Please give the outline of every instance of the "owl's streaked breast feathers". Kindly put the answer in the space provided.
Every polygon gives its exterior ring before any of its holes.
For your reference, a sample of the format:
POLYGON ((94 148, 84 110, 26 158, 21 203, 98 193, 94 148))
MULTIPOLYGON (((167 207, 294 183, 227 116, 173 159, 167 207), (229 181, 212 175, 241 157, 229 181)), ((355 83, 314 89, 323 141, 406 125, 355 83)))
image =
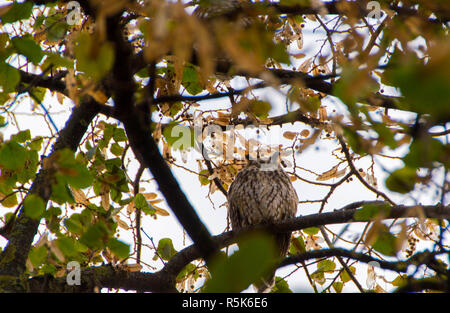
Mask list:
MULTIPOLYGON (((274 170, 263 170, 261 162, 255 161, 250 161, 249 165, 239 172, 230 187, 228 193, 228 212, 233 230, 239 230, 248 226, 259 224, 276 223, 291 218, 295 217, 297 210, 298 198, 295 190, 288 176, 279 165, 274 170)), ((279 233, 274 236, 280 258, 286 256, 289 248, 291 232, 287 233, 279 233)), ((258 291, 264 291, 271 287, 273 283, 273 275, 269 279, 258 291)))

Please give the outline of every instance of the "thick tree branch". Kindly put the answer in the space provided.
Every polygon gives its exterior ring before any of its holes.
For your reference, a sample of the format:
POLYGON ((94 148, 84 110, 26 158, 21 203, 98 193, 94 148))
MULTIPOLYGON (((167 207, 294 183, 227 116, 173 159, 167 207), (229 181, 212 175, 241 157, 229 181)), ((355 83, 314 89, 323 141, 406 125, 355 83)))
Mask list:
MULTIPOLYGON (((29 280, 28 284, 32 291, 77 292, 91 292, 94 287, 117 288, 129 290, 160 292, 175 292, 175 279, 178 273, 189 263, 203 256, 195 244, 180 251, 170 259, 162 270, 154 273, 130 272, 109 266, 93 267, 81 271, 82 282, 80 286, 72 287, 68 286, 65 278, 51 278, 35 277, 29 280)), ((431 252, 425 251, 414 255, 404 261, 385 261, 365 254, 337 248, 313 250, 286 258, 279 263, 278 268, 319 258, 338 257, 345 257, 365 263, 377 262, 380 268, 404 273, 409 265, 428 264, 436 255, 446 252, 431 252)), ((361 201, 350 204, 333 212, 316 214, 294 218, 268 227, 273 231, 299 230, 310 227, 318 227, 324 225, 340 223, 355 222, 352 218, 358 207, 368 203, 385 203, 380 201, 370 202, 361 201)), ((404 218, 418 217, 418 209, 423 210, 424 216, 431 218, 441 218, 450 220, 450 207, 437 206, 393 206, 385 219, 404 218)), ((234 243, 242 234, 250 231, 267 227, 259 225, 247 228, 239 232, 231 231, 212 237, 216 245, 222 248, 234 243)), ((417 285, 410 290, 418 290, 417 285)))
POLYGON ((118 24, 118 17, 108 19, 107 24, 109 30, 108 39, 115 43, 116 59, 112 73, 112 86, 115 91, 113 97, 117 118, 123 123, 131 147, 135 155, 139 162, 149 168, 168 204, 180 223, 190 236, 194 243, 198 245, 203 257, 207 260, 217 251, 216 247, 210 236, 209 232, 184 194, 166 162, 160 153, 158 147, 151 134, 150 127, 145 121, 145 117, 135 109, 134 100, 134 92, 136 85, 133 79, 132 67, 133 53, 130 45, 122 36, 122 31, 118 24))
POLYGON ((65 83, 60 79, 68 73, 64 72, 59 73, 53 77, 48 76, 40 74, 35 74, 23 71, 24 70, 19 70, 21 82, 28 84, 34 87, 40 87, 49 89, 51 91, 56 91, 61 93, 66 94, 66 87, 65 83))
MULTIPOLYGON (((377 204, 381 205, 389 203, 381 201, 361 201, 352 203, 332 212, 307 215, 294 218, 269 226, 271 231, 282 232, 299 230, 311 227, 317 227, 325 225, 346 223, 353 222, 367 222, 365 221, 354 221, 353 217, 358 208, 366 204, 377 204)), ((383 219, 409 218, 416 217, 423 215, 428 218, 436 218, 450 220, 450 206, 444 206, 438 204, 434 206, 406 206, 400 205, 391 207, 389 213, 383 219)), ((165 269, 169 274, 177 275, 189 262, 202 257, 194 244, 180 251, 166 264, 165 269)), ((238 233, 231 231, 223 233, 213 237, 214 242, 221 248, 225 247, 236 242, 237 238, 242 234, 255 229, 260 229, 268 226, 260 225, 244 229, 238 233)))
MULTIPOLYGON (((8 275, 18 277, 25 271, 25 263, 34 237, 37 231, 40 221, 35 219, 29 218, 22 209, 15 220, 11 230, 8 235, 8 243, 0 256, 0 275, 8 275)), ((49 157, 64 148, 68 148, 74 151, 78 148, 79 144, 89 125, 98 112, 98 107, 96 102, 89 97, 78 106, 74 108, 72 113, 65 126, 61 131, 53 147, 52 152, 49 157)), ((41 168, 32 184, 31 189, 28 195, 35 194, 39 195, 43 200, 46 205, 51 196, 52 191, 50 182, 51 178, 47 170, 41 168)))

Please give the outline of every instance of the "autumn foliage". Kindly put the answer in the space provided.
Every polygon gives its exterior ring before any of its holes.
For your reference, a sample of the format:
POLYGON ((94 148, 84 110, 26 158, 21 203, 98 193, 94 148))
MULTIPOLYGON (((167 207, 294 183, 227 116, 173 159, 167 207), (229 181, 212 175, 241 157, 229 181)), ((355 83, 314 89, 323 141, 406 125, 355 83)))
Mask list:
POLYGON ((40 0, 8 3, 0 7, 0 130, 5 134, 0 140, 0 291, 93 292, 103 288, 155 292, 241 292, 255 281, 266 265, 282 268, 272 292, 417 291, 450 291, 450 269, 449 264, 450 76, 450 4, 444 1, 339 1, 328 2, 295 0, 267 1, 219 1, 150 1, 102 0, 54 1, 40 0), (199 217, 199 204, 190 202, 184 192, 206 191, 212 206, 201 210, 219 210, 232 180, 248 159, 271 155, 276 151, 300 198, 297 218, 275 225, 260 225, 237 234, 225 226, 214 237, 199 217), (264 236, 244 236, 269 227, 274 231, 293 230, 288 258, 274 261, 267 252, 268 242, 264 236), (180 250, 173 243, 183 239, 165 237, 144 226, 148 220, 163 225, 168 218, 177 220, 189 239, 180 250), (187 190, 175 179, 174 169, 198 178, 198 185, 187 190), (68 284, 73 268, 67 264, 79 264, 80 283, 68 284), (39 132, 33 131, 30 120, 41 126, 39 132), (61 122, 56 111, 68 112, 61 122), (239 240, 241 249, 236 251, 234 244, 239 240), (149 251, 153 258, 143 257, 149 251))

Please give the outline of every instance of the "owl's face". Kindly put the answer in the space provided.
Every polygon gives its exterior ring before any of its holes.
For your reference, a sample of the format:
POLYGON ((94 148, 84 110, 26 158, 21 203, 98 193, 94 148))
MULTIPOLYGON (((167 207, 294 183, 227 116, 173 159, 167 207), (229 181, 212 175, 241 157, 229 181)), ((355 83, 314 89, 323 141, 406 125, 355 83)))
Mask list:
POLYGON ((250 159, 248 165, 248 167, 256 167, 261 170, 264 171, 274 171, 282 169, 278 151, 276 152, 269 157, 259 157, 256 159, 250 159))

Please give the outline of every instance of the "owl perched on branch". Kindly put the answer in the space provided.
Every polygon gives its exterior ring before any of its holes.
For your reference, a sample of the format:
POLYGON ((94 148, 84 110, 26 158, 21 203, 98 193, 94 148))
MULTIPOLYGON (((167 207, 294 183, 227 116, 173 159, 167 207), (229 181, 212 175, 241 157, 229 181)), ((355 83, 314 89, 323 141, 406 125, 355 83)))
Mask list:
MULTIPOLYGON (((231 222, 232 229, 236 231, 251 225, 276 223, 291 218, 295 217, 297 209, 298 199, 296 192, 288 176, 277 162, 273 164, 259 160, 255 161, 251 160, 247 166, 238 173, 234 181, 230 186, 227 197, 228 203, 228 212, 231 222)), ((274 234, 277 251, 280 258, 285 257, 289 249, 291 232, 274 234)), ((255 284, 259 292, 271 291, 270 290, 274 283, 275 270, 263 279, 262 283, 255 284)))

